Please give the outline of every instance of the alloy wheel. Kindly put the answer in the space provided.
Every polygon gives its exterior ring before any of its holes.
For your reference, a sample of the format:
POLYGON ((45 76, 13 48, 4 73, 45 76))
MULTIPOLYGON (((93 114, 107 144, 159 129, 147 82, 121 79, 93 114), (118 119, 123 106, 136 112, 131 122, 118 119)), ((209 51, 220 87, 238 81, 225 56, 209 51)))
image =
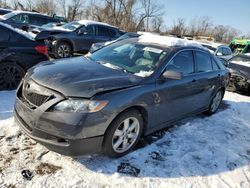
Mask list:
POLYGON ((15 89, 17 87, 25 73, 23 69, 17 65, 9 63, 8 64, 0 65, 0 89, 6 89, 10 90, 11 89, 15 89))
POLYGON ((69 51, 71 51, 69 46, 64 44, 63 44, 59 46, 57 52, 58 52, 58 56, 62 58, 67 57, 69 57, 71 52, 69 51))
POLYGON ((133 117, 128 117, 130 118, 127 118, 118 126, 113 135, 112 142, 112 147, 114 151, 118 153, 122 153, 125 152, 131 148, 137 139, 139 135, 140 129, 140 125, 139 120, 133 117))

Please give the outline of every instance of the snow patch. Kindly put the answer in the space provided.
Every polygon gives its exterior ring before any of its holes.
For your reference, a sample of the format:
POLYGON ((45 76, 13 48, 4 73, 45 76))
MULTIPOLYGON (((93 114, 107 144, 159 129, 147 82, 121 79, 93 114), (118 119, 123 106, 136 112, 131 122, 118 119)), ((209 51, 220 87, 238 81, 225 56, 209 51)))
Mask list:
POLYGON ((150 76, 153 72, 154 71, 140 71, 139 73, 135 73, 134 75, 142 77, 146 77, 150 76))
POLYGON ((181 39, 173 37, 166 36, 162 36, 150 33, 145 33, 139 37, 139 41, 137 42, 146 43, 157 44, 171 47, 172 46, 191 46, 198 47, 204 49, 208 50, 202 46, 202 45, 195 41, 191 41, 186 39, 181 39))

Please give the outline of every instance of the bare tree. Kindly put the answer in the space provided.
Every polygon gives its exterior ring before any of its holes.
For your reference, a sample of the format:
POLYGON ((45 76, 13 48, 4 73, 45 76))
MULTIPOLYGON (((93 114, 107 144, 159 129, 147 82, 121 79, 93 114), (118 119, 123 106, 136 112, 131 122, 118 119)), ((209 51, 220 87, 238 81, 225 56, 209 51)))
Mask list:
POLYGON ((82 10, 81 10, 83 6, 83 0, 74 0, 68 7, 67 19, 70 21, 72 21, 76 19, 76 17, 81 15, 82 14, 82 10))
POLYGON ((55 2, 53 1, 55 0, 37 0, 37 3, 36 1, 35 7, 36 11, 43 13, 48 13, 46 14, 51 15, 55 14, 56 6, 55 2))
POLYGON ((213 34, 212 34, 216 41, 220 42, 223 41, 224 38, 227 32, 227 28, 226 27, 222 25, 217 25, 219 26, 215 26, 213 30, 213 34))
POLYGON ((152 26, 152 31, 155 32, 160 33, 162 29, 164 21, 162 17, 157 17, 153 18, 151 22, 152 26))
POLYGON ((187 30, 186 22, 184 18, 178 18, 178 19, 174 21, 172 28, 170 30, 170 34, 176 35, 180 37, 181 37, 186 34, 188 29, 187 30))

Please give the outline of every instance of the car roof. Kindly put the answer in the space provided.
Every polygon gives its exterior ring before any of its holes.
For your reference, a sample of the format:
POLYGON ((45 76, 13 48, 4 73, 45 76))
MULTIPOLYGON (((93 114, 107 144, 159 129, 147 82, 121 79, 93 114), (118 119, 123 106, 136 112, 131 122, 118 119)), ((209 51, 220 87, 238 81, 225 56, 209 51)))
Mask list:
POLYGON ((118 28, 116 27, 111 25, 103 22, 101 22, 90 20, 81 20, 77 21, 74 21, 79 23, 83 25, 84 25, 88 26, 86 25, 101 25, 110 27, 114 28, 118 28))
POLYGON ((17 15, 23 13, 27 14, 31 14, 35 15, 40 16, 51 18, 53 18, 53 17, 48 15, 37 12, 23 11, 19 10, 15 10, 15 11, 10 12, 13 13, 17 15))
POLYGON ((163 36, 150 33, 145 33, 138 38, 138 42, 140 43, 144 43, 155 44, 164 47, 164 46, 167 47, 194 47, 194 48, 203 50, 208 51, 207 49, 202 46, 202 45, 195 41, 191 41, 186 39, 182 39, 169 36, 163 36))

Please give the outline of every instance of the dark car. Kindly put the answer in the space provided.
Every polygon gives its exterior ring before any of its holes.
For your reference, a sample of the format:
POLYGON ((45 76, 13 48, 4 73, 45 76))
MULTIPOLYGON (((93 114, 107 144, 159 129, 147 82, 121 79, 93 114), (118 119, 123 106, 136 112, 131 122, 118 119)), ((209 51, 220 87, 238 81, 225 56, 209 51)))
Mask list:
POLYGON ((24 29, 22 30, 27 30, 33 27, 40 26, 51 22, 55 23, 56 22, 60 22, 60 21, 52 17, 34 12, 20 11, 13 11, 13 12, 6 14, 1 17, 0 16, 0 21, 4 23, 8 24, 15 28, 24 29))
POLYGON ((111 41, 119 37, 124 33, 117 28, 113 26, 104 23, 86 20, 79 20, 81 21, 76 21, 66 24, 61 27, 54 27, 54 29, 42 31, 39 33, 37 37, 45 39, 48 41, 49 53, 56 58, 61 58, 68 57, 72 56, 74 52, 81 53, 87 53, 93 43, 111 41))
POLYGON ((30 137, 54 151, 67 155, 79 155, 91 152, 102 152, 111 157, 117 157, 127 154, 136 144, 141 137, 163 128, 178 120, 190 115, 200 113, 212 114, 216 112, 222 100, 228 81, 228 71, 216 57, 201 47, 189 44, 185 40, 151 35, 148 40, 132 38, 120 41, 107 46, 97 51, 88 57, 77 57, 43 63, 30 69, 17 91, 15 106, 15 118, 23 131, 30 137))
POLYGON ((27 69, 40 62, 48 60, 47 52, 47 48, 43 42, 36 41, 30 37, 26 32, 22 31, 15 30, 11 27, 5 24, 0 23, 0 90, 5 89, 15 89, 18 85, 25 73, 27 69))
POLYGON ((244 91, 249 93, 250 95, 250 54, 248 55, 247 55, 241 54, 243 55, 239 55, 235 56, 229 60, 228 67, 230 71, 231 74, 230 81, 228 89, 232 91, 244 91))
POLYGON ((115 40, 113 41, 104 42, 100 42, 92 44, 91 48, 90 48, 89 52, 92 53, 97 50, 109 44, 122 40, 130 38, 137 38, 142 34, 134 32, 133 32, 130 32, 126 33, 121 36, 115 40))
POLYGON ((4 15, 11 12, 13 11, 9 9, 6 9, 0 8, 0 15, 4 15))

